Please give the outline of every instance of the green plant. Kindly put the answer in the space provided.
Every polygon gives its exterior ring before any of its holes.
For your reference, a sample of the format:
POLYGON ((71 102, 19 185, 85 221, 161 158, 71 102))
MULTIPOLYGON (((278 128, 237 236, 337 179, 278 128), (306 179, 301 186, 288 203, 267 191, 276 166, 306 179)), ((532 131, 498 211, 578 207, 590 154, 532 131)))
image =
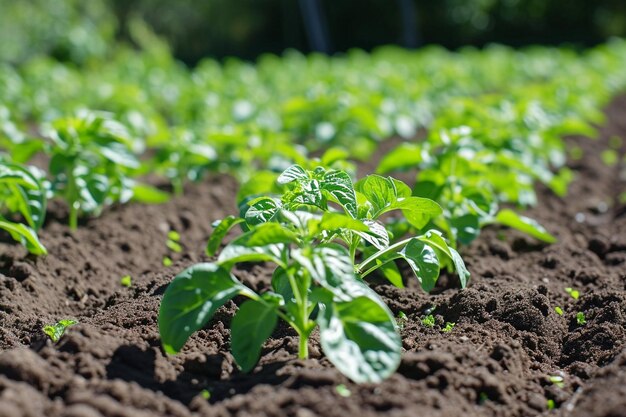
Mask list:
POLYGON ((166 245, 169 249, 176 253, 178 253, 182 252, 182 247, 180 243, 180 234, 174 230, 170 231, 169 231, 167 236, 166 245))
POLYGON ((351 392, 344 384, 340 384, 335 387, 335 390, 337 393, 339 395, 346 398, 351 396, 351 392))
POLYGON ((570 287, 568 287, 564 289, 566 293, 568 293, 574 300, 578 300, 580 296, 580 292, 570 287))
POLYGON ((111 114, 85 111, 81 111, 76 116, 56 120, 46 131, 46 136, 50 139, 49 150, 50 156, 49 171, 52 176, 52 192, 66 201, 70 209, 69 224, 72 231, 77 228, 78 218, 81 213, 99 214, 104 206, 116 202, 122 203, 132 200, 149 203, 159 203, 164 201, 163 193, 144 184, 137 184, 130 175, 141 166, 135 155, 136 148, 144 146, 133 138, 126 127, 112 118, 111 114))
POLYGON ((446 321, 445 326, 441 331, 445 333, 451 332, 455 326, 455 323, 451 322, 447 322, 446 321))
POLYGON ((52 325, 47 325, 43 327, 43 331, 54 343, 58 342, 65 332, 67 328, 78 323, 76 320, 70 319, 64 319, 52 325))
POLYGON ((558 306, 557 305, 554 309, 557 314, 561 316, 565 313, 564 312, 562 308, 558 306))
POLYGON ((429 314, 421 319, 421 322, 424 326, 432 328, 435 324, 435 317, 431 314, 429 314))
POLYGON ((576 315, 576 321, 578 325, 585 325, 587 322, 585 315, 583 312, 578 312, 576 315))
POLYGON ((130 275, 124 275, 120 280, 120 284, 125 287, 129 289, 132 285, 132 279, 130 275))
POLYGON ((278 183, 288 186, 281 198, 261 197, 248 202, 241 218, 229 216, 217 225, 207 245, 207 254, 212 256, 229 229, 238 224, 243 226, 244 233, 229 243, 219 255, 216 263, 205 263, 190 267, 176 277, 165 293, 159 315, 159 327, 164 348, 169 353, 177 352, 193 332, 204 326, 218 307, 239 294, 249 298, 240 307, 231 324, 231 349, 236 361, 245 372, 251 370, 259 359, 262 345, 271 334, 279 317, 288 323, 300 335, 299 356, 305 358, 308 354, 307 340, 314 328, 319 327, 321 347, 329 359, 338 369, 356 382, 379 381, 390 375, 398 366, 401 346, 396 323, 392 314, 377 294, 362 281, 363 277, 394 259, 402 258, 407 261, 426 289, 432 288, 438 276, 440 267, 438 255, 447 256, 462 275, 464 285, 468 274, 461 259, 438 234, 432 232, 390 244, 388 231, 376 219, 385 212, 398 209, 407 212, 413 222, 426 223, 438 206, 426 199, 412 198, 405 194, 403 184, 390 178, 368 177, 354 189, 350 177, 344 171, 326 171, 322 167, 310 172, 295 164, 278 177, 278 183), (277 266, 273 274, 271 290, 260 295, 239 282, 230 272, 234 265, 243 262, 272 262, 277 266), (373 254, 356 266, 355 259, 357 248, 373 246, 373 254))
POLYGON ((46 193, 41 174, 37 171, 18 164, 5 162, 0 159, 0 214, 0 228, 8 232, 12 238, 26 247, 30 253, 37 255, 47 254, 47 250, 39 240, 37 234, 44 221, 46 209, 46 193), (2 214, 9 216, 14 213, 21 215, 25 223, 16 222, 6 218, 2 214))

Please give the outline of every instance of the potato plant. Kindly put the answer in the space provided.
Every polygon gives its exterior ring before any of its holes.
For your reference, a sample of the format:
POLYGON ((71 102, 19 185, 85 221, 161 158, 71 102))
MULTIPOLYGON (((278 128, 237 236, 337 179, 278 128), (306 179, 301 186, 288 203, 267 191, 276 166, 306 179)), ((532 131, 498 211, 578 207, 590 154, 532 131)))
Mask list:
MULTIPOLYGON (((159 328, 164 348, 169 354, 178 352, 192 333, 205 326, 219 307, 237 295, 248 298, 240 307, 231 324, 231 350, 242 371, 251 371, 259 359, 263 343, 272 333, 279 318, 289 324, 299 336, 299 358, 308 357, 308 339, 314 329, 319 328, 322 349, 331 362, 343 373, 356 382, 378 382, 392 374, 400 363, 401 342, 394 316, 382 300, 363 280, 365 276, 399 258, 406 260, 426 290, 432 289, 439 275, 441 260, 446 259, 458 270, 463 287, 469 275, 460 257, 436 231, 390 243, 390 238, 383 224, 376 220, 387 211, 401 210, 415 222, 424 223, 441 212, 435 202, 406 195, 407 187, 395 179, 372 176, 357 184, 360 191, 356 192, 348 173, 320 168, 310 172, 295 164, 280 175, 277 182, 288 186, 282 198, 262 197, 250 201, 243 217, 228 217, 217 224, 207 246, 208 255, 213 255, 232 226, 241 225, 245 232, 224 247, 215 262, 195 265, 178 274, 166 291, 159 311, 159 328), (245 262, 269 262, 275 265, 270 288, 262 293, 257 293, 240 282, 232 272, 234 265, 245 262), (372 254, 360 263, 355 263, 356 252, 372 246, 372 254)), ((394 284, 401 285, 399 274, 394 284)))
POLYGON ((25 246, 30 253, 37 255, 47 254, 47 250, 39 240, 37 234, 44 222, 47 202, 45 189, 41 175, 36 169, 29 169, 25 166, 0 160, 0 228, 9 233, 13 239, 25 246), (13 215, 20 215, 25 223, 12 220, 13 215))

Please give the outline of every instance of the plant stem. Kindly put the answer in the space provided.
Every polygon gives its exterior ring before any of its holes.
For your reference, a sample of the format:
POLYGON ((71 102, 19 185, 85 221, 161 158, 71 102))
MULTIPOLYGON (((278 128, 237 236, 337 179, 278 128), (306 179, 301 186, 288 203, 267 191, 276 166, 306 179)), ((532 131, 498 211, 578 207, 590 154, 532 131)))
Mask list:
POLYGON ((300 334, 299 337, 299 350, 298 357, 301 359, 307 359, 308 357, 308 338, 304 335, 300 334))
POLYGON ((69 224, 70 230, 75 231, 77 230, 78 216, 78 210, 73 203, 72 205, 71 203, 70 207, 69 224))
MULTIPOLYGON (((356 266, 356 270, 360 273, 367 268, 364 268, 380 257, 401 247, 407 244, 413 238, 411 237, 396 243, 384 249, 378 251, 356 266)), ((367 271, 370 272, 372 271, 367 271)))

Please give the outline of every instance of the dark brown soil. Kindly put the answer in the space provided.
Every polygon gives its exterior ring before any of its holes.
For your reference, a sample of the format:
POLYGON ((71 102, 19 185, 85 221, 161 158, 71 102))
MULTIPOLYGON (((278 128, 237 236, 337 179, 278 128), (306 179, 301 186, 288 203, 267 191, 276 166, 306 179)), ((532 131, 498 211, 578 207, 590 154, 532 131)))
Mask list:
MULTIPOLYGON (((399 371, 383 384, 356 386, 340 375, 320 354, 315 339, 311 344, 311 360, 296 360, 297 342, 294 334, 282 327, 265 346, 259 366, 251 375, 238 372, 229 353, 228 324, 237 306, 231 301, 206 328, 193 336, 181 354, 167 358, 161 350, 156 321, 160 298, 173 276, 185 267, 202 260, 211 222, 234 211, 235 182, 227 177, 214 177, 187 189, 186 195, 161 206, 130 205, 109 210, 101 218, 89 221, 73 234, 59 220, 50 219, 41 236, 51 254, 41 258, 28 257, 22 249, 6 242, 0 245, 0 416, 94 417, 99 416, 350 416, 533 416, 537 415, 626 416, 626 205, 617 199, 626 189, 626 166, 605 167, 599 156, 614 134, 626 139, 626 98, 617 99, 607 108, 608 120, 597 141, 576 137, 567 139, 585 150, 583 159, 569 163, 577 174, 568 197, 563 200, 540 188, 540 205, 529 212, 559 238, 559 243, 546 246, 511 230, 491 228, 463 253, 473 275, 470 287, 462 291, 455 288, 454 278, 443 276, 435 293, 427 296, 413 282, 403 291, 384 284, 375 284, 395 313, 403 311, 408 317, 402 328, 405 352, 399 371), (56 345, 47 339, 41 328, 65 317, 79 320, 56 345), (171 254, 164 244, 170 228, 182 234, 183 254, 171 254), (434 309, 437 325, 430 329, 419 321, 428 309, 434 309), (134 280, 131 288, 121 287, 120 278, 129 273, 134 280), (581 291, 577 301, 565 292, 567 286, 581 291), (168 269, 160 264, 166 254, 175 260, 168 269), (344 383, 351 395, 341 396, 335 387, 344 383), (587 324, 578 325, 575 313, 584 312, 587 324), (441 332, 445 322, 457 323, 451 332, 441 332), (563 317, 554 312, 557 305, 565 311, 563 317), (563 378, 562 384, 552 380, 555 375, 563 378), (203 398, 202 390, 210 392, 210 399, 203 398), (549 400, 556 409, 548 411, 549 400)), ((238 272, 245 283, 256 288, 267 285, 269 271, 261 265, 238 272)))

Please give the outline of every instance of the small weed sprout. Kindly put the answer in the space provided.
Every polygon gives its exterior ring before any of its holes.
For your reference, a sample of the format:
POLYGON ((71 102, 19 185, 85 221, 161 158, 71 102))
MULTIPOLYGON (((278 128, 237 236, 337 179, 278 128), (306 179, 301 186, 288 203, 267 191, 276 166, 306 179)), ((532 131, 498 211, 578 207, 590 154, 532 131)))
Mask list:
POLYGON ((548 378, 551 383, 559 388, 563 388, 564 386, 564 380, 563 376, 557 375, 552 375, 548 377, 548 378))
POLYGON ((125 275, 120 279, 120 283, 123 287, 130 288, 132 285, 132 279, 130 275, 125 275))
POLYGON ((455 323, 451 322, 446 322, 445 326, 441 331, 445 333, 448 333, 452 331, 455 326, 455 323))
POLYGON ((566 287, 568 288, 565 288, 565 292, 569 294, 573 299, 578 300, 580 296, 580 292, 570 287, 566 287))
POLYGON ((77 321, 70 319, 64 319, 52 325, 47 325, 43 327, 43 331, 54 343, 58 342, 65 332, 67 328, 78 323, 77 321))
POLYGON ((344 384, 340 384, 336 386, 335 389, 338 395, 339 395, 346 398, 351 396, 351 392, 344 384))
POLYGON ((562 316, 564 313, 563 309, 561 307, 557 306, 554 309, 556 313, 560 316, 562 316))
POLYGON ((421 319, 421 323, 426 327, 432 328, 435 324, 435 319, 433 315, 431 314, 428 315, 421 319))
POLYGON ((586 324, 587 323, 585 315, 583 312, 579 312, 576 314, 576 318, 577 324, 581 326, 586 324))

